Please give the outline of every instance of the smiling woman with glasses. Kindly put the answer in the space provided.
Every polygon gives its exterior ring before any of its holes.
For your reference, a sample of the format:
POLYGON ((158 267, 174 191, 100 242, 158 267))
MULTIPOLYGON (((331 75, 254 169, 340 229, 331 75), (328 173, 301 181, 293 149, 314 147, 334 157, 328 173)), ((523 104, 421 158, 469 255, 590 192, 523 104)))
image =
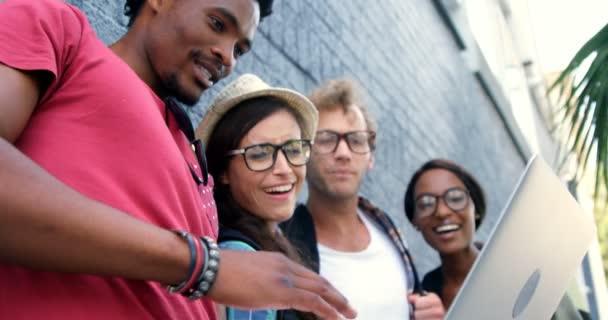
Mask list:
MULTIPOLYGON (((481 248, 481 244, 474 242, 474 234, 484 218, 486 210, 486 199, 483 189, 471 173, 452 161, 440 159, 434 159, 423 164, 414 174, 410 180, 406 192, 404 201, 406 214, 411 223, 419 230, 428 244, 439 253, 441 265, 426 274, 423 279, 422 284, 425 290, 438 294, 447 310, 460 289, 468 272, 472 268, 481 248)), ((551 320, 573 320, 582 319, 570 299, 566 294, 562 300, 551 320)))
POLYGON ((424 164, 412 177, 407 188, 404 201, 406 214, 411 223, 419 230, 428 244, 439 253, 442 262, 440 266, 424 276, 422 283, 425 290, 438 294, 447 310, 459 290, 466 275, 479 254, 479 249, 474 242, 475 231, 479 226, 485 214, 486 204, 484 192, 474 177, 462 167, 449 160, 435 159, 424 164))
MULTIPOLYGON (((277 251, 298 262, 302 261, 298 253, 277 228, 278 223, 289 219, 294 212, 297 195, 302 188, 306 171, 306 164, 310 158, 312 141, 317 126, 318 114, 311 102, 302 95, 292 90, 271 87, 253 75, 243 75, 227 86, 219 95, 204 118, 197 132, 205 145, 209 171, 215 183, 214 191, 220 223, 220 248, 251 251, 256 250, 277 251)), ((219 307, 219 312, 226 315, 228 320, 254 319, 285 319, 283 313, 290 313, 289 319, 312 319, 310 315, 288 311, 263 310, 255 311, 219 307)))

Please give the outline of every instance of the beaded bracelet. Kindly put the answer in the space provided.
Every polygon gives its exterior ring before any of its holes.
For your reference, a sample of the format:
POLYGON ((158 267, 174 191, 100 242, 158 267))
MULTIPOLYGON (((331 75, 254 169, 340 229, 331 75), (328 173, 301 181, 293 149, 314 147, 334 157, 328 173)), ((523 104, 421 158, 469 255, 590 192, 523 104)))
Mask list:
POLYGON ((199 299, 207 295, 209 291, 212 287, 216 279, 220 261, 220 254, 219 247, 212 238, 205 236, 200 238, 200 240, 203 244, 206 260, 206 262, 203 267, 202 271, 194 285, 188 290, 182 294, 192 300, 199 299))

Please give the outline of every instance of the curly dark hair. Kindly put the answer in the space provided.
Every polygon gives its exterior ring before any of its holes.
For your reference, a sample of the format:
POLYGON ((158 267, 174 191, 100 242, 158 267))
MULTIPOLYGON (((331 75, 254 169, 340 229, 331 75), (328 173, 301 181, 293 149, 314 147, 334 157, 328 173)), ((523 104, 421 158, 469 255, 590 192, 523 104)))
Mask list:
POLYGON ((446 170, 457 176, 466 187, 474 204, 476 212, 475 223, 475 228, 477 229, 481 223, 485 215, 486 209, 486 201, 485 194, 481 186, 473 176, 461 166, 452 161, 443 159, 433 159, 423 164, 414 174, 410 180, 405 193, 404 202, 404 207, 407 218, 413 223, 413 219, 415 208, 415 203, 414 194, 416 185, 422 174, 429 170, 438 169, 446 170))
MULTIPOLYGON (((125 15, 129 18, 128 27, 132 26, 135 20, 144 4, 145 0, 127 0, 124 7, 124 11, 125 15)), ((264 18, 272 14, 272 8, 274 0, 255 0, 259 3, 260 11, 260 22, 264 18)))

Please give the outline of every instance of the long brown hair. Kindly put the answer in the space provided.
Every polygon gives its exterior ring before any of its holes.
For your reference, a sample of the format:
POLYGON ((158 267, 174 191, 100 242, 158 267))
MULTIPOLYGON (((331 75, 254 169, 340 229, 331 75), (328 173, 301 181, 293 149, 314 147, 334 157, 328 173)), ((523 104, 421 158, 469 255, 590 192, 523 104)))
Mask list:
POLYGON ((226 113, 218 123, 210 136, 206 154, 208 162, 209 172, 213 177, 215 182, 215 189, 214 193, 221 227, 237 230, 253 240, 260 246, 262 250, 281 252, 294 261, 302 263, 302 260, 297 250, 279 231, 273 233, 268 229, 266 221, 245 209, 234 199, 230 191, 229 185, 222 183, 220 178, 228 168, 229 159, 225 156, 228 151, 238 148, 240 141, 256 124, 273 114, 281 110, 285 110, 291 113, 301 125, 301 119, 278 99, 267 97, 262 97, 243 101, 226 113))
MULTIPOLYGON (((226 113, 218 123, 210 136, 206 154, 208 162, 209 173, 213 176, 215 183, 214 194, 221 228, 229 228, 240 232, 254 241, 265 251, 273 251, 282 253, 292 260, 304 265, 302 257, 299 252, 278 229, 274 232, 270 231, 265 220, 253 214, 241 206, 233 197, 230 191, 229 185, 222 183, 220 177, 227 171, 229 162, 226 156, 228 151, 238 148, 240 142, 247 133, 260 121, 281 110, 285 110, 291 113, 302 128, 302 119, 284 105, 282 101, 268 97, 262 97, 243 101, 226 113)), ((303 320, 313 320, 318 319, 314 314, 294 311, 297 317, 303 320)))

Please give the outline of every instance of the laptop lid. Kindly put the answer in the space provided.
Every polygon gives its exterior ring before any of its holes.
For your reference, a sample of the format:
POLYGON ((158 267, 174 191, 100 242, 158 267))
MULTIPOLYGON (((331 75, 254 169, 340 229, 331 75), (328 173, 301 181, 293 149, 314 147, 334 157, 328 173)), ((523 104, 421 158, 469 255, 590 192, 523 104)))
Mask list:
POLYGON ((500 319, 535 320, 550 319, 564 294, 571 278, 579 266, 595 234, 595 225, 591 217, 585 213, 567 189, 544 160, 538 156, 534 156, 529 162, 512 195, 448 312, 446 319, 453 320, 500 319))

